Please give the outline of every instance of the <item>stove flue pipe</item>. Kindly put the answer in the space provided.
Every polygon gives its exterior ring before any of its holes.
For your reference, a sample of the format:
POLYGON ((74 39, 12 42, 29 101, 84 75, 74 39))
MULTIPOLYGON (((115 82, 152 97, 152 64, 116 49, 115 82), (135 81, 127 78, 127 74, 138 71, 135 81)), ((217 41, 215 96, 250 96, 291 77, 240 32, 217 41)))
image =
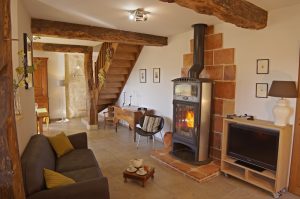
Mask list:
POLYGON ((193 64, 189 71, 189 77, 198 79, 201 72, 204 68, 204 49, 205 31, 208 25, 204 24, 195 24, 193 25, 194 29, 194 47, 193 60, 193 64))

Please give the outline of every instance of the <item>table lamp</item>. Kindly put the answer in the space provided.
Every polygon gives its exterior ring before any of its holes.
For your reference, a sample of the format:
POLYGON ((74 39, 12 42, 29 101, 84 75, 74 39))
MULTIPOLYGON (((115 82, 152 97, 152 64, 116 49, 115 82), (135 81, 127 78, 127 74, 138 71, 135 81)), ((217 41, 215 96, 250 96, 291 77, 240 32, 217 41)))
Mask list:
POLYGON ((291 114, 291 109, 289 106, 288 100, 283 98, 296 98, 297 94, 296 85, 294 81, 273 81, 271 85, 271 87, 269 91, 268 96, 276 97, 280 97, 273 109, 274 123, 275 125, 280 126, 285 126, 288 124, 289 118, 291 114))

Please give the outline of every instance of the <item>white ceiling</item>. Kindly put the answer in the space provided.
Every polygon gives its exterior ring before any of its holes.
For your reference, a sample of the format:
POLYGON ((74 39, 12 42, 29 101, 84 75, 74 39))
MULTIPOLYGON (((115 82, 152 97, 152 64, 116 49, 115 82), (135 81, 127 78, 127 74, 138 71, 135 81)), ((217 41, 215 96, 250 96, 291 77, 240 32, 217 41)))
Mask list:
MULTIPOLYGON (((83 0, 24 0, 25 5, 31 16, 37 18, 59 21, 82 24, 131 31, 164 36, 168 36, 177 34, 191 30, 191 25, 197 23, 205 23, 211 25, 221 23, 220 20, 213 16, 201 15, 189 9, 181 7, 174 3, 170 4, 162 2, 158 0, 83 0), (128 10, 132 10, 138 8, 144 8, 146 10, 151 12, 147 22, 136 22, 128 20, 128 10)), ((247 0, 267 10, 271 10, 300 3, 300 0, 247 0)))

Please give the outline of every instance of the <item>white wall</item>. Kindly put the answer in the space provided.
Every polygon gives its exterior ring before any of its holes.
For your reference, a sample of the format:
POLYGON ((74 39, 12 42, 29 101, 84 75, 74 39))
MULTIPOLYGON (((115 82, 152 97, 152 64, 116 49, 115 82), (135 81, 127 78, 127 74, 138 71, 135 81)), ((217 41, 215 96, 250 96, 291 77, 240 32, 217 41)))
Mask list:
MULTIPOLYGON (((273 97, 263 98, 255 98, 255 87, 256 83, 269 83, 269 89, 273 80, 285 80, 298 81, 300 28, 299 24, 300 18, 300 5, 297 6, 289 7, 269 12, 269 19, 267 28, 260 30, 249 30, 238 28, 230 24, 223 23, 215 26, 215 32, 224 32, 224 47, 235 47, 235 62, 237 66, 236 111, 239 115, 245 113, 253 115, 258 118, 268 120, 273 120, 272 112, 272 108, 278 99, 273 97), (256 60, 261 58, 270 59, 270 73, 266 75, 256 75, 256 60)), ((295 108, 295 99, 290 99, 290 103, 293 108, 295 108)), ((289 123, 294 124, 294 112, 289 123)))
MULTIPOLYGON (((273 80, 288 80, 297 81, 299 62, 299 51, 300 29, 299 23, 300 19, 300 5, 292 7, 289 7, 269 12, 269 21, 268 27, 262 30, 246 30, 227 23, 219 24, 215 26, 215 33, 224 33, 224 48, 235 48, 235 63, 237 66, 236 108, 237 114, 251 114, 260 119, 273 120, 272 109, 277 99, 271 97, 264 99, 255 97, 255 87, 256 83, 269 83, 269 88, 273 80), (270 74, 266 75, 256 75, 256 60, 261 58, 270 59, 270 74)), ((193 30, 189 32, 177 35, 169 38, 169 45, 165 47, 144 47, 144 48, 132 72, 124 89, 127 97, 126 102, 129 103, 129 95, 133 94, 133 105, 150 107, 156 110, 158 114, 166 117, 172 121, 172 84, 171 80, 181 75, 182 60, 183 54, 189 53, 189 42, 193 35, 193 30), (161 83, 157 84, 152 83, 152 70, 155 66, 161 68, 161 83), (139 83, 139 69, 147 68, 147 84, 139 83)), ((291 105, 295 109, 295 99, 290 99, 291 105)), ((170 121, 166 125, 165 130, 171 130, 170 121)), ((293 124, 295 115, 293 114, 289 123, 293 124)), ((118 102, 122 105, 123 99, 122 94, 118 102)))
MULTIPOLYGON (((155 113, 165 117, 165 122, 164 131, 171 131, 172 127, 172 94, 173 84, 171 80, 180 77, 183 60, 183 54, 188 53, 189 51, 189 41, 192 37, 192 33, 188 32, 174 36, 169 38, 169 45, 164 47, 144 47, 135 66, 132 71, 126 85, 123 90, 126 92, 126 104, 129 105, 129 96, 132 95, 132 105, 147 107, 155 110, 155 113), (139 69, 147 69, 147 83, 139 83, 139 69), (153 68, 160 68, 160 83, 153 83, 153 68)), ((121 105, 123 102, 123 93, 118 101, 121 105)))
POLYGON ((65 62, 64 53, 51 52, 39 51, 34 51, 34 57, 47 57, 48 59, 48 88, 49 104, 49 108, 50 118, 52 119, 56 119, 61 118, 66 115, 66 102, 61 100, 65 100, 65 87, 62 87, 58 85, 58 81, 60 80, 64 80, 65 78, 65 62))
MULTIPOLYGON (((31 136, 36 133, 36 126, 34 98, 34 89, 25 90, 24 88, 19 88, 21 108, 22 110, 22 115, 21 119, 16 122, 17 128, 18 139, 19 149, 21 155, 23 151, 31 136)), ((13 67, 14 69, 19 66, 19 59, 17 54, 19 50, 23 50, 23 33, 27 33, 31 36, 31 20, 29 15, 24 8, 22 0, 12 0, 11 3, 12 30, 12 40, 13 38, 12 45, 13 67)))

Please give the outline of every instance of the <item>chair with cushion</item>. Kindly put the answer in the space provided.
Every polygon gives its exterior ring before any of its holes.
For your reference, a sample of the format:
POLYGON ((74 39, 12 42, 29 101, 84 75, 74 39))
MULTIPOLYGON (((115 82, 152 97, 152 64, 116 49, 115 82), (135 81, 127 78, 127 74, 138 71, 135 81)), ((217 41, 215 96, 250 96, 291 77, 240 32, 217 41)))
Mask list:
POLYGON ((136 127, 136 132, 138 135, 137 148, 138 148, 141 136, 147 137, 147 141, 149 137, 152 138, 153 142, 153 148, 155 144, 155 140, 154 136, 156 133, 160 133, 161 138, 163 139, 162 137, 161 130, 163 129, 164 123, 164 118, 160 116, 154 115, 145 115, 141 117, 139 123, 139 127, 136 127))

